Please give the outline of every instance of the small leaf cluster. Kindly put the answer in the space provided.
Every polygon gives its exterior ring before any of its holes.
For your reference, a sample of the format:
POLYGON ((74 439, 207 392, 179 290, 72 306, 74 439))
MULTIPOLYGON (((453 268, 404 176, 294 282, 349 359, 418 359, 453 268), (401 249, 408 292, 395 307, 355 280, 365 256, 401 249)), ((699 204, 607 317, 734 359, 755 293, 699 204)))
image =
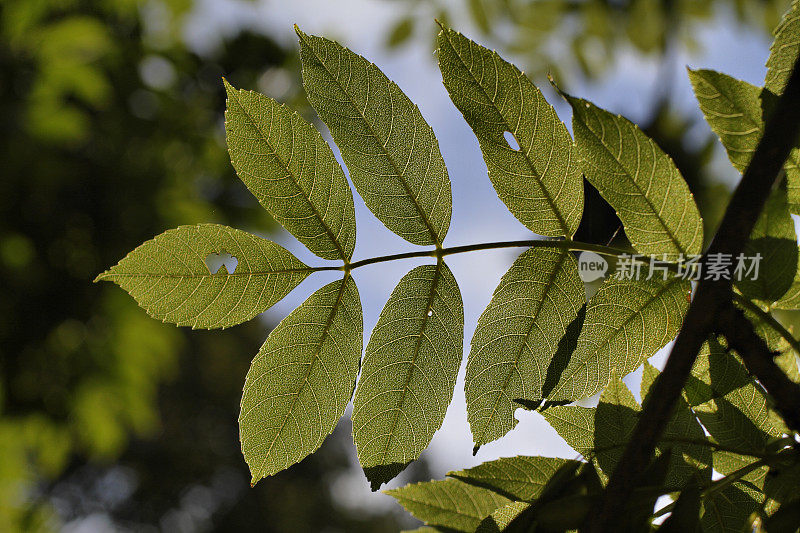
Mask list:
MULTIPOLYGON (((362 308, 352 269, 409 254, 353 261, 356 235, 353 194, 344 172, 321 134, 298 114, 267 96, 225 85, 228 94, 225 126, 231 161, 241 180, 277 222, 320 258, 340 261, 342 266, 308 266, 279 245, 252 234, 216 224, 178 227, 147 241, 100 277, 122 286, 154 319, 195 328, 224 328, 249 320, 284 297, 309 275, 322 270, 342 271, 342 278, 319 289, 277 325, 254 358, 245 380, 239 421, 242 450, 254 483, 293 465, 318 449, 352 400, 353 437, 360 463, 374 490, 397 475, 428 447, 452 400, 463 349, 464 311, 458 283, 444 259, 482 246, 444 247, 452 210, 451 182, 434 133, 415 104, 377 66, 338 43, 297 30, 307 98, 335 140, 359 197, 386 227, 412 244, 431 247, 415 255, 433 260, 406 273, 392 292, 364 349, 362 308), (238 258, 236 270, 209 271, 205 256, 224 251, 238 258)), ((516 424, 516 408, 537 409, 585 461, 532 457, 503 458, 435 481, 388 491, 413 514, 436 529, 463 531, 569 530, 579 526, 617 463, 642 409, 620 378, 644 365, 641 397, 645 403, 658 371, 646 361, 678 333, 691 298, 691 283, 677 275, 605 280, 588 300, 573 252, 586 249, 614 256, 618 250, 573 241, 583 210, 585 177, 617 212, 634 252, 677 262, 703 251, 703 223, 692 195, 674 162, 636 124, 582 99, 561 92, 571 107, 574 138, 538 89, 515 65, 443 24, 436 43, 444 86, 476 136, 497 196, 523 225, 536 235, 502 278, 476 327, 466 364, 465 395, 474 448, 504 437, 516 424), (597 408, 569 405, 602 392, 597 408)), ((658 458, 625 526, 649 528, 654 502, 660 495, 674 495, 664 529, 738 530, 755 514, 778 520, 781 503, 797 500, 799 462, 788 431, 763 390, 720 339, 708 339, 673 418, 658 445, 658 458)), ((790 377, 798 378, 793 339, 768 311, 800 306, 797 241, 790 213, 800 213, 800 158, 796 149, 785 165, 786 185, 774 194, 748 242, 748 252, 764 257, 761 278, 737 285, 739 301, 790 377)), ((713 71, 689 71, 700 106, 737 169, 745 168, 764 128, 764 114, 781 90, 798 50, 800 12, 797 0, 776 33, 764 89, 713 71)))

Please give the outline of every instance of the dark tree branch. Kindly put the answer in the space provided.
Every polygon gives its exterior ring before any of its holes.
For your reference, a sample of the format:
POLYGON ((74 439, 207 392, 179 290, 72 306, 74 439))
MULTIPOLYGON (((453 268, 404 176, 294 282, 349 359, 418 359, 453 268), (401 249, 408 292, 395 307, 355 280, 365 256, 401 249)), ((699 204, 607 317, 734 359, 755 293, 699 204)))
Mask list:
POLYGON ((788 427, 795 431, 800 433, 800 386, 789 379, 776 364, 773 359, 776 354, 771 351, 764 340, 756 334, 752 324, 741 311, 730 305, 718 315, 717 324, 717 331, 727 338, 729 347, 737 352, 742 358, 749 372, 758 379, 775 402, 775 406, 786 422, 788 427))
MULTIPOLYGON (((676 403, 702 345, 715 328, 718 314, 732 304, 731 281, 702 280, 699 285, 664 369, 656 380, 622 457, 612 475, 603 497, 590 515, 582 531, 597 532, 614 531, 620 516, 624 515, 627 501, 632 491, 642 484, 641 475, 653 456, 656 443, 671 417, 676 403)), ((786 87, 765 124, 765 131, 739 184, 734 192, 719 228, 706 254, 721 253, 735 256, 741 253, 786 160, 800 133, 800 71, 796 62, 786 87)))

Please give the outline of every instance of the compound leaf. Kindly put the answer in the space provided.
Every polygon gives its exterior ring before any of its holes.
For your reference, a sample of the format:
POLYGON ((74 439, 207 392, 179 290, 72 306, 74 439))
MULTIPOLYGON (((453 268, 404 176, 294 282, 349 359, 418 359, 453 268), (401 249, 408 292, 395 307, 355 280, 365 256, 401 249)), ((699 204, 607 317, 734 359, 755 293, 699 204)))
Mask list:
POLYGON ((272 475, 298 462, 318 448, 337 423, 352 395, 361 357, 363 339, 362 310, 357 288, 351 276, 322 287, 283 320, 271 333, 252 362, 245 380, 239 420, 242 451, 251 472, 253 484, 263 477, 272 475))
POLYGON ((575 461, 559 458, 531 456, 515 456, 486 462, 472 468, 448 473, 448 476, 455 478, 467 483, 492 490, 512 500, 532 501, 537 498, 548 481, 557 470, 566 464, 575 461))
POLYGON ((480 446, 503 436, 517 424, 514 414, 517 399, 538 400, 547 395, 564 367, 578 335, 585 299, 585 290, 579 277, 575 258, 568 251, 531 248, 520 255, 501 280, 489 304, 479 319, 473 339, 466 371, 465 384, 468 417, 475 444, 480 446))
POLYGON ((768 70, 765 79, 765 88, 779 96, 783 93, 793 66, 800 52, 800 13, 800 1, 794 0, 789 10, 785 14, 783 19, 775 30, 775 38, 770 49, 770 55, 766 64, 768 70))
POLYGON ((309 101, 329 129, 341 152, 355 187, 369 208, 389 229, 414 244, 427 245, 441 243, 449 228, 452 206, 451 187, 447 171, 432 129, 424 119, 416 105, 372 63, 335 42, 319 37, 308 35, 296 28, 300 41, 300 53, 303 69, 303 80, 309 101))
POLYGON ((570 237, 576 232, 583 210, 583 181, 571 138, 566 128, 536 86, 516 67, 498 55, 443 25, 438 38, 439 65, 445 85, 456 107, 460 110, 478 138, 490 178, 499 196, 513 214, 530 230, 541 235, 570 237), (514 147, 510 145, 504 135, 512 135, 514 147))
POLYGON ((634 248, 641 253, 674 259, 682 255, 697 255, 702 251, 703 238, 702 221, 691 192, 671 158, 634 124, 621 116, 612 114, 583 99, 566 96, 573 109, 573 130, 579 155, 582 160, 584 175, 616 211, 634 248))
POLYGON ((483 519, 499 508, 511 503, 510 500, 489 490, 471 485, 452 478, 407 485, 403 487, 385 491, 385 493, 395 498, 408 512, 428 525, 446 527, 449 531, 474 532, 483 519))
POLYGON ((112 281, 131 294, 140 306, 152 317, 181 326, 210 329, 229 327, 251 319, 280 300, 313 271, 279 245, 246 232, 215 224, 198 224, 169 230, 144 243, 131 252, 115 266, 98 276, 95 281, 105 280, 112 281), (209 254, 230 253, 239 261, 232 273, 224 265, 215 273, 211 272, 205 261, 209 254))
POLYGON ((593 395, 607 383, 611 366, 616 368, 620 376, 630 373, 673 338, 679 330, 689 302, 690 282, 674 276, 665 280, 654 277, 649 280, 631 280, 608 278, 589 301, 585 319, 576 347, 560 380, 548 397, 553 400, 574 400, 593 395))
POLYGON ((251 91, 237 90, 225 81, 228 98, 225 116, 226 137, 232 163, 240 178, 263 206, 281 225, 314 253, 323 258, 349 260, 352 256, 356 238, 356 225, 352 193, 341 168, 328 145, 317 130, 292 110, 268 97, 251 91))
POLYGON ((418 458, 442 423, 453 394, 463 349, 464 310, 460 292, 456 281, 450 270, 442 261, 434 265, 426 265, 415 268, 402 278, 385 305, 367 346, 358 387, 355 394, 352 418, 354 439, 360 462, 374 490, 397 475, 409 462, 418 458))

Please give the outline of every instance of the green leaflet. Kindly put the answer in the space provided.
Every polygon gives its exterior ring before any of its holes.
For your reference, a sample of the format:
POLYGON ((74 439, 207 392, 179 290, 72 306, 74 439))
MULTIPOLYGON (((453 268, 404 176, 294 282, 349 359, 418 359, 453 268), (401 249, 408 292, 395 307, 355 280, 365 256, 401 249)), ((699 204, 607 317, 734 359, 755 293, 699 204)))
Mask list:
POLYGON ((480 446, 503 436, 517 424, 514 413, 518 406, 515 399, 540 400, 557 381, 574 346, 583 316, 581 310, 585 303, 585 289, 578 275, 576 260, 568 251, 533 248, 522 253, 501 280, 489 304, 478 321, 466 370, 465 387, 468 417, 475 445, 480 446))
MULTIPOLYGON (((737 170, 744 172, 764 131, 764 113, 775 100, 774 94, 730 76, 710 70, 689 70, 689 76, 697 99, 707 121, 713 130, 719 137, 728 154, 730 161, 737 170)), ((787 176, 788 199, 793 211, 800 209, 800 155, 800 149, 793 149, 783 167, 787 176)))
POLYGON ((225 81, 228 98, 225 116, 226 137, 232 163, 240 178, 259 201, 281 225, 313 252, 322 258, 349 260, 352 256, 356 238, 356 226, 352 194, 343 172, 330 148, 315 128, 290 109, 263 95, 251 91, 237 90, 225 81))
POLYGON ((395 498, 408 512, 428 525, 437 526, 446 526, 449 531, 474 532, 483 519, 499 508, 511 503, 510 500, 491 491, 451 479, 446 479, 407 485, 403 487, 385 491, 385 493, 395 498))
POLYGON ((352 395, 361 357, 363 338, 362 312, 357 287, 349 274, 345 279, 333 282, 318 290, 288 316, 272 331, 254 359, 245 380, 239 420, 242 452, 252 474, 252 483, 274 474, 298 462, 318 448, 337 423, 352 395))
MULTIPOLYGON (((610 382, 602 394, 597 408, 586 408, 574 406, 554 406, 542 412, 548 422, 570 446, 585 457, 593 457, 606 476, 610 475, 622 456, 626 444, 638 419, 641 409, 632 394, 613 370, 610 382)), ((656 448, 660 453, 668 449, 672 450, 666 481, 667 486, 680 487, 700 469, 704 477, 710 481, 712 456, 708 447, 686 443, 686 439, 705 440, 704 432, 686 403, 678 407, 656 448)), ((648 364, 643 374, 643 393, 645 396, 658 372, 648 364)))
POLYGON ((784 295, 772 305, 773 308, 780 309, 788 309, 792 310, 796 309, 800 309, 800 269, 795 274, 791 285, 784 295))
MULTIPOLYGON (((670 448, 672 452, 666 484, 672 487, 681 487, 691 478, 700 479, 710 483, 712 471, 712 456, 711 447, 684 442, 687 438, 696 441, 705 441, 706 437, 704 431, 690 407, 684 398, 679 397, 670 420, 661 437, 660 450, 670 448)), ((641 385, 641 396, 643 404, 648 400, 651 387, 660 372, 645 360, 641 385)))
POLYGON ((701 110, 712 129, 719 137, 728 154, 729 159, 735 168, 741 172, 745 170, 763 133, 764 122, 761 101, 761 88, 755 86, 727 75, 711 70, 689 70, 688 75, 701 110))
POLYGON ((352 415, 354 439, 360 463, 375 490, 400 472, 426 448, 441 425, 452 397, 463 351, 464 312, 459 287, 449 268, 442 261, 436 265, 426 265, 415 268, 402 278, 385 305, 367 346, 352 415))
POLYGON ((515 501, 497 509, 494 511, 480 523, 474 533, 498 533, 503 531, 522 513, 530 507, 529 503, 515 501))
POLYGON ((296 28, 300 41, 300 54, 303 67, 303 80, 308 100, 328 127, 341 152, 355 187, 371 211, 391 230, 412 243, 423 245, 441 244, 449 228, 452 206, 450 180, 434 134, 415 104, 372 63, 335 42, 319 37, 307 35, 296 28))
POLYGON ((95 281, 105 280, 112 281, 131 294, 142 308, 154 318, 181 326, 209 329, 229 327, 251 319, 280 300, 310 274, 312 270, 279 245, 245 232, 217 224, 198 224, 169 230, 144 243, 131 252, 115 266, 98 276, 95 281), (207 255, 224 251, 236 257, 239 261, 234 272, 229 273, 224 265, 215 273, 211 272, 205 262, 207 255))
POLYGON ((789 77, 792 68, 800 52, 800 13, 800 1, 794 0, 781 22, 775 30, 775 38, 770 48, 770 55, 766 64, 768 69, 765 80, 765 87, 776 95, 782 94, 789 77))
POLYGON ((455 478, 467 483, 492 490, 512 500, 532 501, 539 496, 543 488, 555 472, 564 465, 575 461, 559 458, 531 456, 515 456, 486 462, 469 469, 448 473, 448 476, 455 478))
POLYGON ((585 100, 566 96, 573 109, 573 130, 579 155, 583 162, 583 171, 586 177, 616 211, 634 248, 642 254, 675 259, 681 254, 696 255, 701 252, 703 241, 702 221, 691 192, 669 156, 665 153, 633 123, 618 115, 614 115, 585 100))
POLYGON ((566 128, 536 86, 516 67, 502 59, 498 54, 483 47, 452 30, 443 26, 438 38, 439 64, 444 83, 456 107, 460 110, 478 138, 490 178, 499 196, 513 214, 530 230, 541 235, 571 237, 577 230, 583 210, 583 181, 571 138, 566 128), (503 136, 506 131, 513 136, 518 146, 512 148, 503 136))
MULTIPOLYGON (((737 356, 726 352, 718 342, 713 339, 704 344, 692 370, 691 376, 685 387, 684 394, 697 417, 715 441, 722 445, 741 450, 757 452, 764 452, 770 439, 781 435, 786 429, 778 417, 770 411, 767 398, 760 386, 756 385, 737 356)), ((725 451, 716 451, 713 455, 714 469, 726 475, 755 461, 755 457, 735 454, 725 451)), ((762 487, 766 466, 744 477, 762 487)))
POLYGON ((677 334, 688 306, 690 283, 677 277, 671 277, 664 281, 657 276, 650 280, 622 280, 611 277, 605 280, 598 291, 589 301, 585 319, 576 347, 560 380, 548 397, 553 400, 575 400, 593 395, 606 385, 611 367, 616 368, 620 376, 630 373, 661 348, 677 334))
POLYGON ((704 533, 739 533, 752 530, 752 526, 748 526, 748 516, 759 508, 764 496, 744 483, 737 481, 711 497, 703 498, 703 514, 701 518, 702 529, 704 533))
POLYGON ((640 406, 614 370, 608 385, 602 394, 597 408, 588 408, 573 406, 557 406, 549 408, 542 413, 548 422, 571 447, 586 458, 594 457, 604 473, 609 476, 623 454, 624 448, 636 422, 640 406))
POLYGON ((736 281, 736 285, 746 297, 769 303, 779 300, 789 290, 798 271, 798 254, 797 237, 793 220, 788 210, 786 192, 781 187, 773 191, 760 215, 743 252, 746 257, 754 257, 758 254, 761 258, 757 280, 746 276, 741 281, 736 281))

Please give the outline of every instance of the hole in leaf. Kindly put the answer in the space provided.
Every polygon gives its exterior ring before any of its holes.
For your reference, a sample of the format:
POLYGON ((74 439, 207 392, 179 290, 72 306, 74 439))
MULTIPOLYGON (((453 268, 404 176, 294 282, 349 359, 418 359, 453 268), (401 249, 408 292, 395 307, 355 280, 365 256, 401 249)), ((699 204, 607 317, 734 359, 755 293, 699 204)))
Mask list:
POLYGON ((210 253, 205 259, 205 263, 210 272, 213 274, 233 273, 238 265, 238 261, 234 256, 222 250, 220 253, 210 253), (223 266, 226 270, 222 270, 223 266))
POLYGON ((433 312, 430 308, 427 312, 427 316, 430 317, 432 316, 433 312))
POLYGON ((510 148, 515 151, 520 150, 520 146, 516 139, 510 131, 505 131, 503 135, 510 148))

